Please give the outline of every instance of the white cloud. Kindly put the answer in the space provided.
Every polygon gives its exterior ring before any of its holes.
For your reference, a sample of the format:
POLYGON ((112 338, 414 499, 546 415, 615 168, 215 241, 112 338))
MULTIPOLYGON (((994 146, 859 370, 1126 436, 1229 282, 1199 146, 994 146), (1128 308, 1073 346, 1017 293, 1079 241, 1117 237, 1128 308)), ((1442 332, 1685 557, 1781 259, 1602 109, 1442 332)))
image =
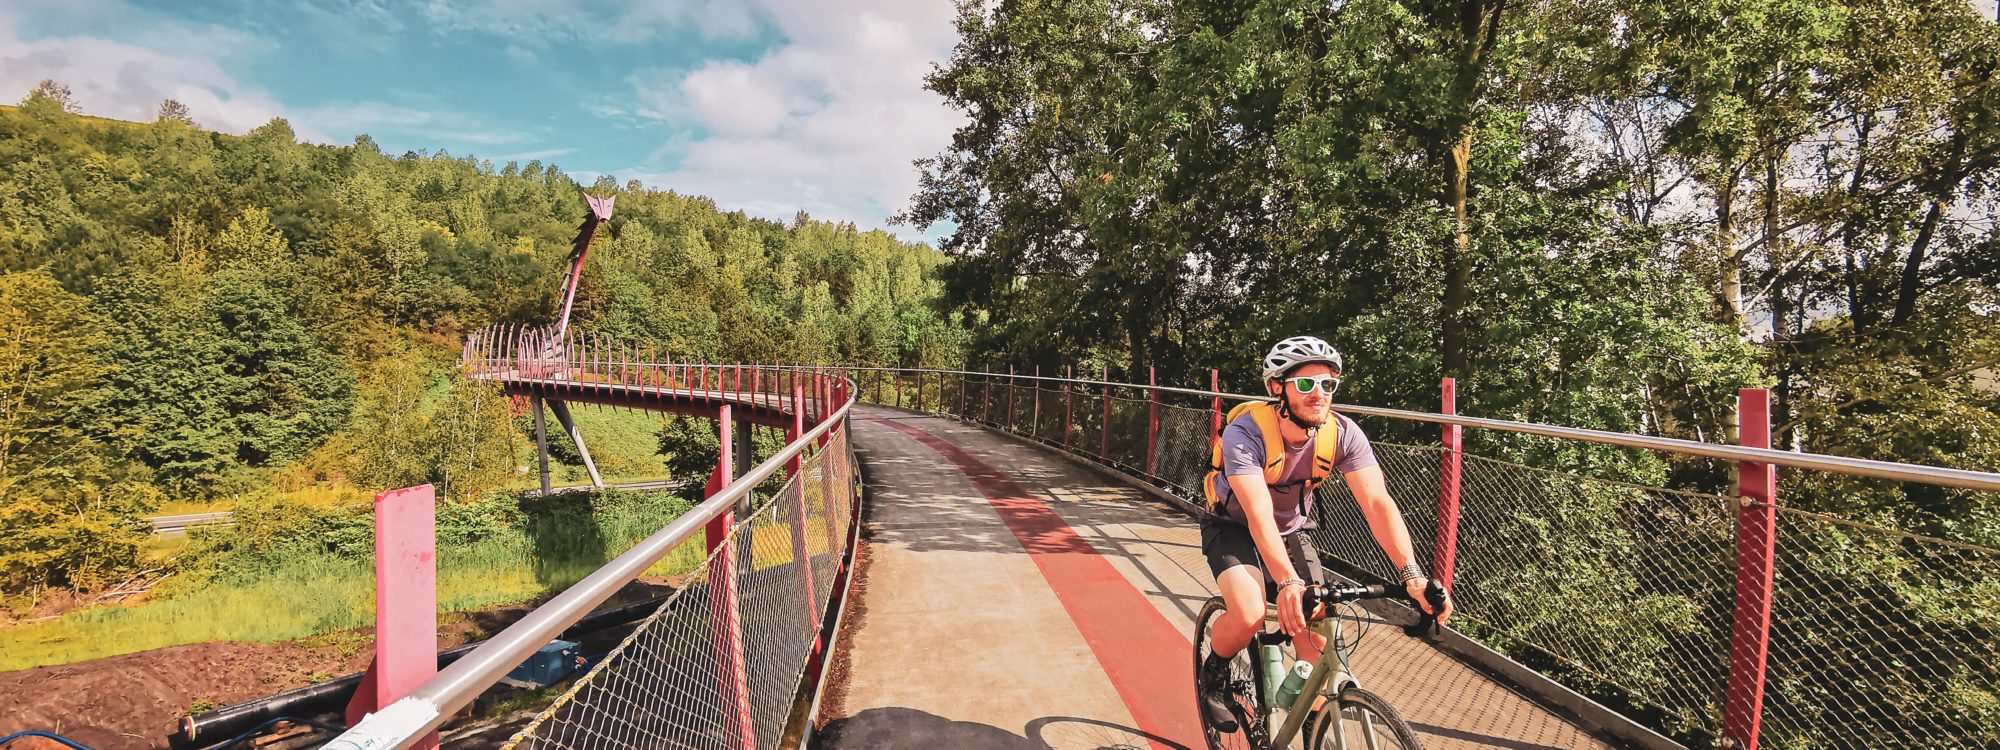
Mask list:
POLYGON ((426 110, 376 102, 366 102, 357 104, 320 107, 303 111, 299 117, 317 126, 337 133, 369 133, 373 135, 419 132, 430 147, 439 144, 469 144, 475 146, 490 146, 512 144, 527 140, 530 134, 492 129, 477 118, 455 112, 426 110))
POLYGON ((429 25, 441 32, 474 32, 506 37, 537 46, 582 40, 633 43, 648 41, 673 30, 692 27, 708 38, 744 38, 759 30, 755 15, 739 0, 428 0, 418 8, 429 25))
MULTIPOLYGON (((203 47, 201 40, 178 37, 175 44, 158 48, 88 36, 50 37, 30 41, 20 38, 18 18, 0 11, 0 99, 17 102, 42 79, 54 79, 70 87, 79 106, 89 114, 127 120, 148 121, 154 117, 162 100, 172 98, 187 105, 193 117, 206 127, 232 133, 243 133, 287 113, 282 104, 265 92, 237 81, 211 57, 192 52, 203 47)), ((293 120, 294 131, 306 139, 328 141, 326 134, 311 124, 293 120)), ((237 34, 219 34, 213 49, 219 51, 242 47, 237 34)), ((199 33, 197 29, 182 28, 185 34, 199 33)))
POLYGON ((955 40, 952 4, 927 0, 881 0, 861 9, 805 0, 752 0, 762 16, 777 25, 786 42, 750 64, 715 60, 685 74, 643 73, 632 77, 639 113, 673 122, 698 124, 706 133, 691 141, 670 142, 663 150, 680 159, 670 170, 634 170, 642 180, 676 191, 708 195, 723 205, 783 221, 802 208, 817 217, 879 226, 904 206, 919 184, 912 161, 944 150, 961 117, 924 88, 923 79, 934 62, 945 60, 955 40))
MULTIPOLYGON (((186 104, 194 121, 209 129, 240 134, 282 116, 302 140, 342 144, 357 134, 420 134, 423 146, 496 146, 520 143, 537 134, 497 130, 468 115, 374 102, 305 108, 289 107, 266 91, 236 79, 224 68, 253 64, 270 46, 237 30, 151 18, 126 41, 82 34, 23 39, 21 15, 0 7, 0 101, 17 102, 41 80, 52 79, 67 85, 86 114, 135 121, 152 121, 162 100, 171 98, 186 104)), ((144 12, 110 0, 90 0, 81 4, 36 6, 37 22, 55 28, 87 27, 84 16, 129 18, 144 12)))

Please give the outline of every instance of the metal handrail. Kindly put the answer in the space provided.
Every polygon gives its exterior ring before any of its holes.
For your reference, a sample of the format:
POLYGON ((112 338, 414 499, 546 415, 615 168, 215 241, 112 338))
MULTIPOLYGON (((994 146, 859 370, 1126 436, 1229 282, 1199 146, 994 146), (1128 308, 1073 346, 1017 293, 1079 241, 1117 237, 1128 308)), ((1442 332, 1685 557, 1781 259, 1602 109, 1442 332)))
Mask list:
POLYGON ((574 623, 589 613, 701 529, 716 516, 731 508, 809 445, 845 421, 856 399, 853 395, 813 429, 638 544, 514 623, 479 647, 443 669, 402 698, 371 714, 323 747, 338 750, 399 750, 425 736, 574 623))
MULTIPOLYGON (((1437 414, 1339 403, 1336 408, 1343 413, 1512 432, 1734 461, 1743 461, 1851 475, 1986 491, 2000 492, 2000 473, 1988 472, 1838 456, 1711 443, 1689 440, 1457 415, 1437 414)), ((844 367, 797 367, 796 369, 868 372, 920 372, 1002 379, 1008 378, 1098 386, 1113 386, 1201 397, 1243 400, 1267 399, 1271 397, 1165 386, 1017 374, 920 368, 844 367)))

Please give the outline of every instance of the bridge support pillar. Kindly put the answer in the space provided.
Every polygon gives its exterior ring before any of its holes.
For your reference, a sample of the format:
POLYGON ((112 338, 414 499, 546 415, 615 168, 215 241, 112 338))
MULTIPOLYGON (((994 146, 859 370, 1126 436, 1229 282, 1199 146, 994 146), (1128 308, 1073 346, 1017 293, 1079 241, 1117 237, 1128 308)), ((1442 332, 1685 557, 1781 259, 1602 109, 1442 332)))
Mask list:
POLYGON ((538 395, 531 398, 532 406, 534 413, 534 421, 541 491, 545 496, 552 491, 548 461, 547 440, 543 399, 538 395))
MULTIPOLYGON (((812 564, 807 537, 808 507, 805 500, 806 477, 802 476, 804 462, 802 452, 793 457, 787 464, 793 520, 791 524, 794 558, 800 575, 805 615, 806 632, 811 635, 819 630, 818 614, 812 564)), ((805 418, 802 410, 794 407, 786 434, 788 444, 796 442, 805 432, 805 418)), ((790 391, 793 404, 803 403, 804 388, 795 382, 790 391)), ((819 648, 816 640, 813 647, 819 648)))
MULTIPOLYGON (((1155 478, 1158 434, 1159 430, 1159 391, 1153 388, 1148 388, 1148 417, 1146 443, 1146 455, 1143 461, 1145 476, 1150 479, 1155 478)), ((1148 366, 1148 386, 1157 386, 1156 367, 1148 366)))
MULTIPOLYGON (((1455 551, 1459 519, 1462 455, 1462 425, 1444 425, 1442 436, 1444 451, 1440 458, 1440 501, 1438 515, 1438 527, 1433 562, 1433 573, 1439 582, 1448 588, 1452 585, 1455 567, 1455 551)), ((1442 380, 1442 414, 1455 416, 1455 379, 1447 377, 1442 380)))
MULTIPOLYGON (((1775 466, 1747 461, 1739 464, 1739 505, 1736 552, 1736 582, 1728 677, 1724 711, 1724 747, 1733 750, 1757 750, 1764 694, 1774 583, 1776 519, 1775 466)), ((1742 389, 1739 393, 1739 445, 1766 449, 1770 446, 1769 393, 1768 389, 1742 389)))
MULTIPOLYGON (((706 547, 712 556, 707 575, 720 702, 728 747, 749 750, 756 748, 744 655, 738 591, 736 550, 743 546, 727 540, 736 514, 726 511, 716 515, 705 527, 706 547)), ((719 407, 718 419, 720 457, 715 470, 707 484, 705 496, 712 497, 734 481, 732 448, 735 444, 732 406, 726 402, 719 407)))
MULTIPOLYGON (((593 487, 600 489, 605 487, 600 474, 583 440, 578 427, 569 411, 565 402, 558 400, 548 400, 548 406, 571 439, 590 477, 593 487)), ((547 492, 546 448, 544 443, 543 448, 543 471, 545 490, 547 492)))

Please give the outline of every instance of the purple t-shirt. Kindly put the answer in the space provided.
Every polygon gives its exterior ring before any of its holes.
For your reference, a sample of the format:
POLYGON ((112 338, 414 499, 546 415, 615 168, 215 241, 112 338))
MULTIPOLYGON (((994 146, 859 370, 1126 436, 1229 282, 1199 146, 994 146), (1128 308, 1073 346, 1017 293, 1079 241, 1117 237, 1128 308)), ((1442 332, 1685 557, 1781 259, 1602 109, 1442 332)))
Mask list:
MULTIPOLYGON (((1235 502, 1226 477, 1248 475, 1262 476, 1265 456, 1264 436, 1252 416, 1244 414, 1224 427, 1221 439, 1223 471, 1215 480, 1217 496, 1223 501, 1228 518, 1248 525, 1240 503, 1235 502)), ((1269 486, 1275 521, 1281 534, 1290 534, 1304 526, 1310 511, 1310 498, 1305 497, 1304 481, 1310 477, 1313 441, 1309 440, 1297 446, 1288 445, 1287 472, 1278 485, 1269 486)), ((1367 437, 1353 421, 1342 415, 1335 414, 1339 429, 1335 461, 1335 473, 1339 475, 1379 465, 1367 437)))

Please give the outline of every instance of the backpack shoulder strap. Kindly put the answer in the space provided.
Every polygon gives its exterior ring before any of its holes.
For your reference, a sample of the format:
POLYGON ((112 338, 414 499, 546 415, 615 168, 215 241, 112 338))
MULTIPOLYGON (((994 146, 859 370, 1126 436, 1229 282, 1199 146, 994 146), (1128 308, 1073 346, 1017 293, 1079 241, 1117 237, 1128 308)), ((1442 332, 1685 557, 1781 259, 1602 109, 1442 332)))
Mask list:
POLYGON ((1282 481, 1285 473, 1285 451, 1276 408, 1268 402, 1259 402, 1246 403, 1248 413, 1252 416, 1262 435, 1265 450, 1264 461, 1264 474, 1266 483, 1274 485, 1282 481))
POLYGON ((1332 473, 1337 460, 1339 435, 1341 427, 1339 415, 1331 415, 1326 425, 1319 429, 1316 436, 1314 455, 1314 463, 1311 484, 1316 485, 1327 479, 1332 473))

